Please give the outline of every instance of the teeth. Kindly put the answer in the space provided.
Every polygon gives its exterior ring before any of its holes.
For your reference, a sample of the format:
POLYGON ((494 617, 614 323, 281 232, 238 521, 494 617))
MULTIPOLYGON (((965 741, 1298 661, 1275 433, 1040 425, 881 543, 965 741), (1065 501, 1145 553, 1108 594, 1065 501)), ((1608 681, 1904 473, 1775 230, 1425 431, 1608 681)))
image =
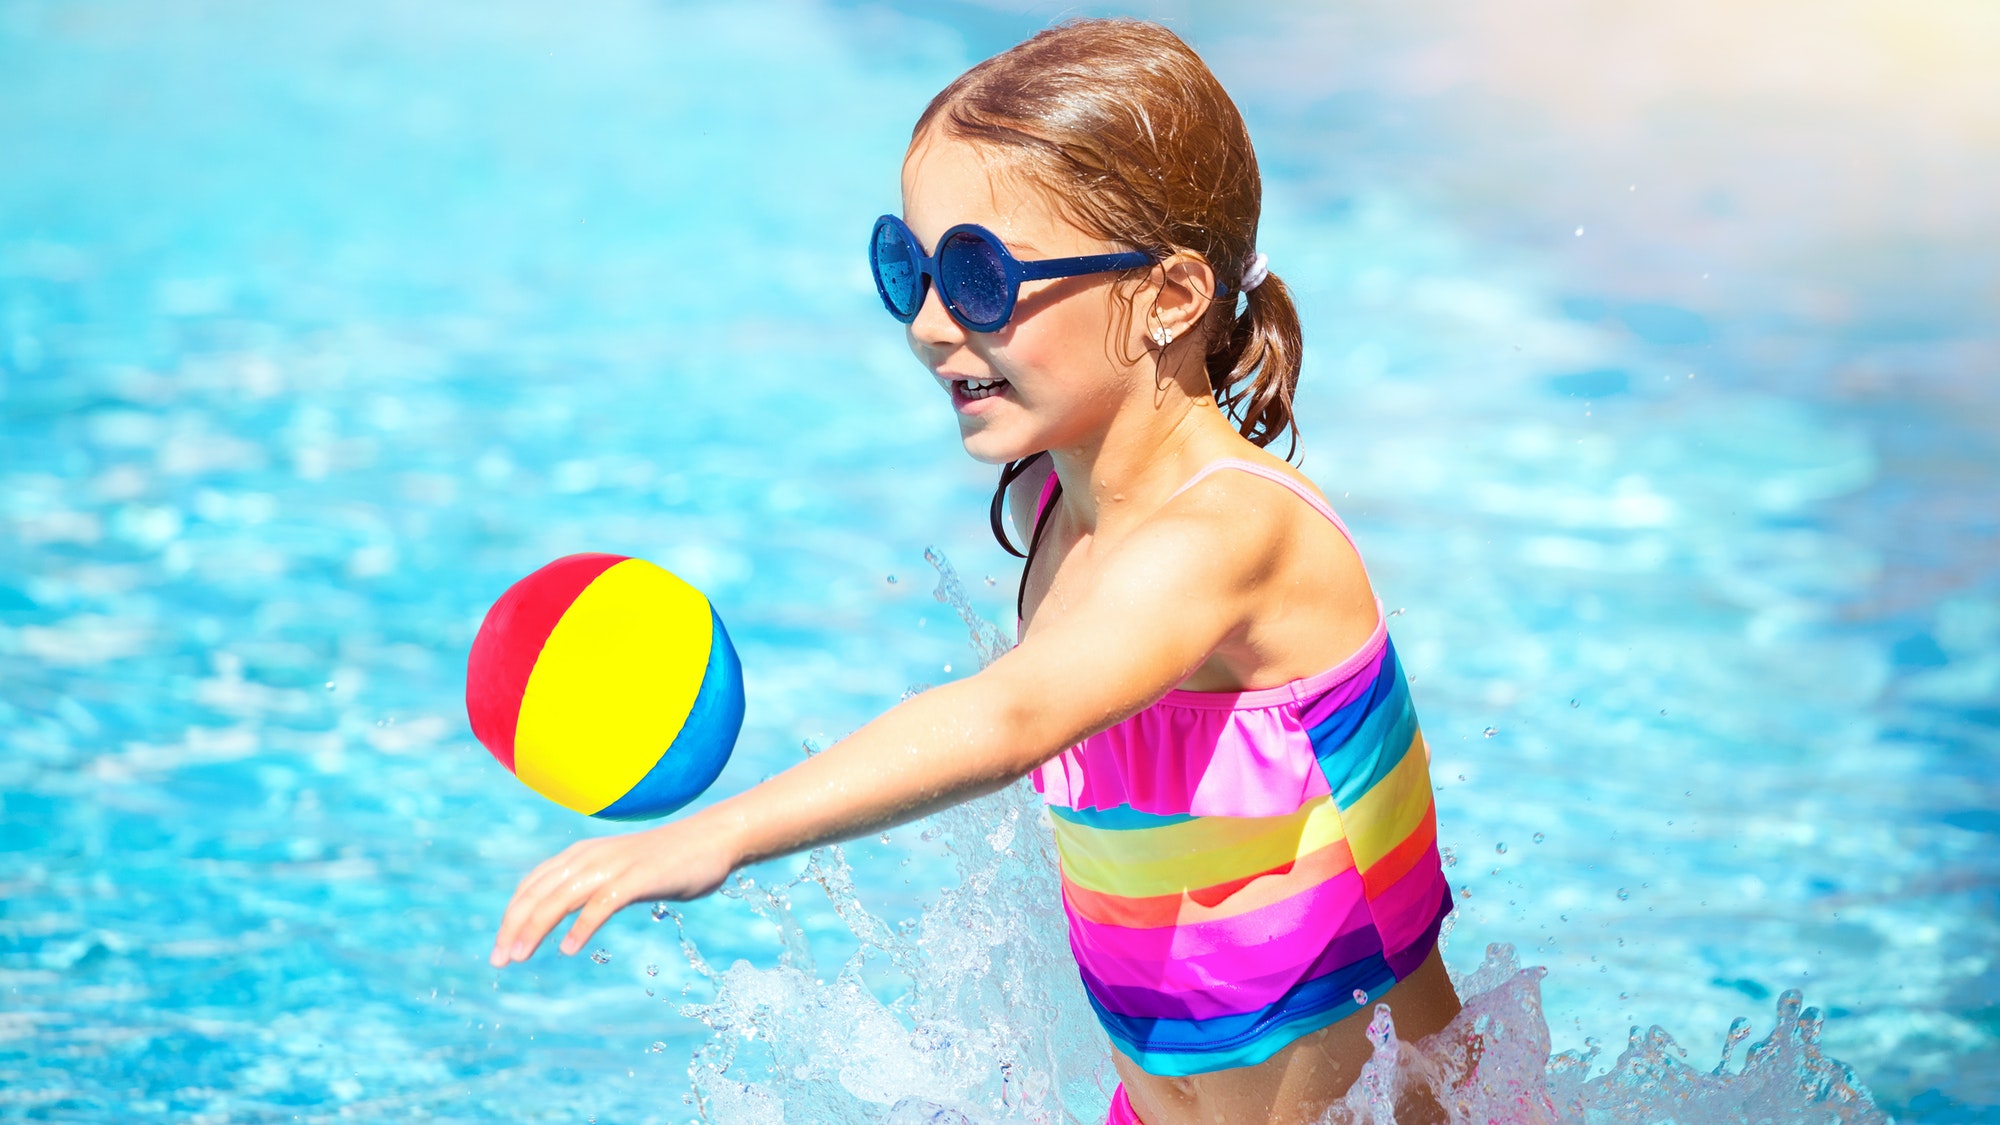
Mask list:
POLYGON ((965 385, 970 390, 980 390, 989 388, 998 384, 999 380, 967 380, 965 385))

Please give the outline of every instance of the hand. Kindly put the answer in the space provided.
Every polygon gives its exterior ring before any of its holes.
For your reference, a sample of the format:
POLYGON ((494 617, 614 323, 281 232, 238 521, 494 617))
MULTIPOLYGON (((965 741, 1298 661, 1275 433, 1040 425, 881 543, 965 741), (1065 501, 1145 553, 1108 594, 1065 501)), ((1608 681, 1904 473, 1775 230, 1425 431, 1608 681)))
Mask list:
POLYGON ((564 955, 574 955, 611 914, 636 901, 693 899, 713 892, 735 867, 733 857, 719 833, 698 814, 648 830, 578 842, 536 867, 518 886, 505 912, 489 962, 496 968, 529 958, 558 923, 573 911, 580 913, 559 946, 564 955))

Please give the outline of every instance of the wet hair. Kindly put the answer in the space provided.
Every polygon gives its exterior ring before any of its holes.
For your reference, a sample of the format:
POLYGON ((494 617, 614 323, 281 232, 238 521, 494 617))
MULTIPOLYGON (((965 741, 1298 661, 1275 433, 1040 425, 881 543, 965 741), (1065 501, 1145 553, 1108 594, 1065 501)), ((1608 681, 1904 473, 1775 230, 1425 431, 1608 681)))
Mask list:
MULTIPOLYGON (((1186 252, 1206 260, 1228 292, 1212 305, 1195 337, 1206 341, 1205 367, 1214 399, 1243 435, 1261 448, 1288 434, 1287 458, 1297 452, 1292 407, 1302 348, 1298 316, 1288 288, 1273 274, 1247 294, 1239 286, 1255 255, 1262 182, 1242 115, 1207 66, 1183 40, 1159 24, 1133 19, 1088 19, 1058 24, 971 68, 934 97, 913 129, 913 145, 933 127, 952 137, 986 146, 1048 195, 1067 221, 1104 240, 1148 251, 1159 258, 1186 252)), ((1006 489, 1038 455, 1005 466, 990 511, 995 536, 1010 553, 1021 555, 1004 534, 1000 518, 1006 489)))

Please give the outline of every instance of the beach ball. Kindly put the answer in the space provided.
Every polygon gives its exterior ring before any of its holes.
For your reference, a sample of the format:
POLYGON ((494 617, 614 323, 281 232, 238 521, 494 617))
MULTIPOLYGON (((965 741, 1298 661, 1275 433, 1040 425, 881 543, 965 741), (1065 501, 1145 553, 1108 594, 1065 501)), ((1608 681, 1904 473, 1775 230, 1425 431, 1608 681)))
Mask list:
POLYGON ((745 711, 741 665, 721 621, 704 594, 666 570, 642 559, 591 552, 558 558, 511 586, 486 614, 470 651, 465 701, 474 734, 496 759, 533 790, 569 809, 611 820, 634 820, 665 816, 693 799, 713 783, 731 754, 745 711))

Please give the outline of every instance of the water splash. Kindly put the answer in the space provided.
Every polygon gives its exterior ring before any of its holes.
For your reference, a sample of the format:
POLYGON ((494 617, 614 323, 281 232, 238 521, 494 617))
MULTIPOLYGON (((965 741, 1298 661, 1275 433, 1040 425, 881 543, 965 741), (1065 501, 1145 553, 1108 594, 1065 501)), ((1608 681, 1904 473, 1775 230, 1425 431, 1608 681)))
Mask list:
POLYGON ((691 962, 716 988, 714 1000, 681 1009, 711 1029, 690 1068, 702 1120, 721 1122, 879 1122, 883 1107, 896 1107, 894 1120, 1047 1121, 1081 1120, 1094 1099, 1100 1108, 1112 1073, 1068 956, 1054 871, 1053 843, 1032 790, 1021 785, 938 814, 926 826, 947 849, 956 878, 912 927, 899 931, 859 902, 848 863, 838 846, 816 850, 796 882, 780 887, 733 884, 723 890, 778 927, 782 939, 779 965, 765 970, 740 961, 718 974, 682 934, 691 962), (791 913, 790 894, 807 883, 824 894, 859 945, 832 980, 815 980, 813 953, 791 913), (887 1003, 864 986, 863 971, 869 961, 886 962, 907 988, 887 1003))
POLYGON ((1460 1015, 1438 1034, 1409 1043, 1396 1040, 1389 1005, 1379 1004, 1367 1033, 1375 1051, 1349 1094, 1322 1117, 1323 1125, 1392 1125, 1399 1120, 1471 1125, 1527 1123, 1558 1125, 1618 1125, 1634 1122, 1884 1125, 1889 1121, 1847 1066, 1823 1055, 1818 1046, 1821 1018, 1792 990, 1779 997, 1772 1033, 1749 1049, 1741 1070, 1729 1070, 1730 1053, 1750 1034, 1750 1020, 1738 1018, 1726 1034, 1721 1065, 1706 1073, 1687 1064, 1685 1050, 1661 1027, 1633 1028, 1626 1048, 1602 1075, 1590 1077, 1601 1048, 1595 1043, 1551 1056, 1549 1031, 1541 1006, 1542 967, 1521 967, 1513 946, 1489 945, 1482 966, 1459 985, 1467 1000, 1460 1015))
MULTIPOLYGON (((927 818, 919 836, 943 844, 955 877, 913 924, 894 927, 863 905, 841 848, 819 848, 791 883, 774 887, 739 878, 721 891, 774 925, 780 936, 779 965, 763 970, 741 961, 718 973, 681 928, 682 954, 715 989, 714 999, 679 1009, 710 1029, 689 1065, 692 1105, 702 1121, 723 1125, 977 1125, 1007 1121, 1083 1125, 1101 1122, 1117 1076, 1068 954, 1051 833, 1036 793, 1019 784, 927 818), (791 894, 808 883, 826 898, 859 945, 832 980, 817 980, 811 942, 793 917, 791 894), (863 982, 870 961, 888 965, 906 988, 886 1002, 863 982)), ((1457 981, 1465 1009, 1444 1031, 1410 1043, 1396 1037, 1391 1005, 1377 1003, 1367 1030, 1373 1053, 1345 1098, 1324 1110, 1321 1125, 1497 1125, 1610 1125, 1637 1122, 1876 1125, 1888 1121, 1849 1068, 1819 1051, 1820 1015, 1794 991, 1779 997, 1774 1030, 1747 1050, 1741 1069, 1730 1070, 1733 1053, 1751 1034, 1748 1019, 1730 1025, 1715 1070, 1699 1071, 1666 1030, 1634 1028, 1625 1051, 1593 1078, 1599 1045, 1553 1055, 1541 995, 1544 967, 1522 967, 1512 946, 1492 945, 1477 970, 1457 981)), ((948 561, 928 550, 940 579, 934 595, 964 619, 982 668, 1010 648, 1002 631, 977 616, 948 561)))
MULTIPOLYGON (((683 953, 716 990, 712 1001, 681 1008, 711 1030, 689 1067, 701 1120, 723 1123, 872 1122, 925 1123, 1100 1120, 1115 1075, 1067 951, 1051 832, 1034 791, 1023 783, 926 818, 919 836, 944 846, 956 877, 913 925, 899 931, 862 905, 841 847, 818 848, 791 885, 772 887, 739 879, 722 890, 776 926, 782 938, 779 965, 763 970, 740 961, 718 974, 682 930, 683 953), (790 893, 806 883, 822 892, 859 945, 832 980, 818 981, 807 936, 792 918, 790 893), (886 1003, 863 984, 863 970, 871 960, 886 963, 907 986, 886 1003)), ((978 615, 951 565, 936 551, 925 552, 940 578, 934 595, 963 619, 981 668, 1012 647, 1004 633, 978 615)))
POLYGON ((938 572, 938 582, 932 594, 935 599, 953 609, 968 628, 971 647, 982 669, 1012 648, 1014 642, 1001 628, 983 618, 971 604, 963 585, 949 561, 934 546, 925 550, 924 557, 938 572))

